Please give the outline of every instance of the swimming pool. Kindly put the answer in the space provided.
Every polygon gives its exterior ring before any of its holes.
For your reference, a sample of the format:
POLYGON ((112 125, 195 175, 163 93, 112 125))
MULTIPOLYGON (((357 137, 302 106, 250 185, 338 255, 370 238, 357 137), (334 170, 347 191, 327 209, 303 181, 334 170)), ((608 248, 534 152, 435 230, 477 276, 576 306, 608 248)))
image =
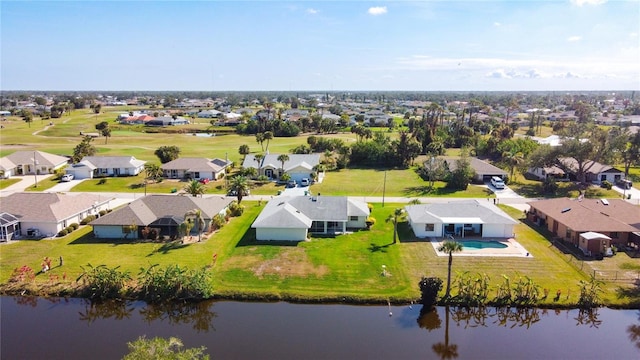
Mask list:
POLYGON ((496 241, 485 241, 471 240, 466 241, 459 241, 462 245, 464 250, 470 250, 491 249, 503 249, 508 247, 507 245, 496 241))

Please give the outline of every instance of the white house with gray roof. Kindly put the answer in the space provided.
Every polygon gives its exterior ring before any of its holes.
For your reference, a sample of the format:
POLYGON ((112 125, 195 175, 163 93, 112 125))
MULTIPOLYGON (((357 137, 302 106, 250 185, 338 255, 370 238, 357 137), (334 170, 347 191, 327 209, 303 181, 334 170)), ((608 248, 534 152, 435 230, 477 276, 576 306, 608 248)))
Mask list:
POLYGON ((453 236, 457 238, 472 237, 476 238, 480 237, 485 238, 489 237, 502 238, 513 237, 513 227, 518 222, 492 203, 475 200, 463 200, 444 203, 409 205, 405 207, 408 217, 408 221, 416 237, 420 238, 453 236))
POLYGON ((66 157, 39 151, 27 151, 17 151, 0 159, 0 177, 8 178, 15 175, 46 174, 52 173, 56 170, 63 167, 68 164, 69 159, 66 157))
POLYGON ((173 179, 181 179, 186 178, 199 180, 204 178, 212 180, 216 180, 224 176, 225 170, 231 165, 231 161, 216 158, 214 159, 186 157, 187 158, 179 158, 162 165, 163 177, 173 179))
POLYGON ((73 165, 66 169, 66 173, 73 174, 75 179, 84 179, 98 177, 121 176, 133 176, 137 175, 144 170, 145 161, 139 160, 132 156, 86 156, 78 163, 73 165))
POLYGON ((256 240, 302 241, 307 239, 308 233, 325 234, 345 233, 349 229, 361 229, 366 227, 366 220, 370 213, 368 205, 361 201, 345 197, 323 196, 312 197, 306 196, 279 196, 269 202, 251 226, 256 230, 256 240))
POLYGON ((72 194, 24 192, 26 193, 15 193, 3 198, 0 202, 0 213, 7 213, 18 219, 19 223, 14 235, 37 238, 43 236, 53 236, 66 227, 73 223, 79 223, 89 215, 96 215, 102 210, 109 209, 111 198, 106 196, 87 194, 72 194))
POLYGON ((312 154, 288 154, 289 160, 285 161, 283 166, 282 162, 277 159, 280 154, 268 154, 264 155, 263 159, 258 163, 252 154, 246 156, 241 167, 248 168, 254 168, 258 170, 258 175, 264 175, 273 179, 279 179, 283 173, 289 174, 293 180, 300 182, 303 178, 307 178, 311 179, 315 168, 320 162, 320 154, 316 153, 312 154))
MULTIPOLYGON (((205 232, 210 228, 211 220, 218 214, 224 216, 229 205, 234 200, 225 196, 204 198, 169 195, 150 195, 138 199, 125 206, 97 219, 90 223, 93 227, 93 233, 96 238, 108 238, 112 239, 131 238, 143 238, 142 232, 143 228, 148 227, 158 229, 161 237, 178 237, 178 228, 185 220, 185 216, 189 211, 200 210, 205 223, 205 232), (137 234, 130 234, 132 224, 137 227, 137 234)), ((198 234, 195 226, 191 230, 191 234, 198 234)))

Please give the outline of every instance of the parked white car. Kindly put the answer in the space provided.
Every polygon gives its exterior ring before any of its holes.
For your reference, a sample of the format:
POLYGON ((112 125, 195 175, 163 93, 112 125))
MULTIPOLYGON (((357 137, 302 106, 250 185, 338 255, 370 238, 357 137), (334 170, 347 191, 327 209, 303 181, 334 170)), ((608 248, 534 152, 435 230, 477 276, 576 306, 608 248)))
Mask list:
POLYGON ((74 179, 74 175, 72 174, 66 174, 61 177, 60 181, 64 182, 68 182, 74 179))
POLYGON ((494 175, 491 179, 491 184, 494 188, 499 189, 504 189, 505 187, 504 181, 499 177, 495 176, 494 175))

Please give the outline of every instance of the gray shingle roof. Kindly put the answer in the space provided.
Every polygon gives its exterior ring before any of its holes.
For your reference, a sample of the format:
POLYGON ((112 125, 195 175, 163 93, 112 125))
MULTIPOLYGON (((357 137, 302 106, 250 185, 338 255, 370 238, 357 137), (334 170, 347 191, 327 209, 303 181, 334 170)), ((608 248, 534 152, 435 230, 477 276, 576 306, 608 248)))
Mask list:
MULTIPOLYGON (((320 154, 315 153, 313 154, 286 154, 289 156, 289 160, 284 163, 284 167, 285 171, 298 167, 303 167, 311 170, 312 168, 320 163, 320 154)), ((278 169, 282 167, 282 163, 276 159, 281 154, 266 154, 261 163, 260 168, 270 166, 278 169)), ((241 167, 248 168, 258 168, 258 164, 255 160, 255 156, 251 154, 246 156, 241 167)))
POLYGON ((308 228, 311 224, 311 221, 348 221, 350 216, 369 216, 369 210, 367 204, 357 200, 348 199, 347 197, 323 196, 314 197, 302 196, 280 196, 270 200, 251 227, 273 228, 300 227, 308 228), (310 225, 302 226, 307 223, 310 225))
POLYGON ((189 157, 184 158, 179 158, 164 164, 160 167, 164 170, 183 170, 192 172, 201 171, 209 171, 220 172, 232 163, 221 159, 213 159, 189 157))
POLYGON ((162 217, 174 217, 183 218, 186 212, 196 209, 202 210, 202 215, 205 220, 209 220, 229 205, 234 200, 226 197, 212 197, 204 198, 170 195, 150 195, 145 197, 138 199, 126 206, 110 213, 92 222, 91 225, 130 225, 134 223, 139 226, 145 226, 162 217))
POLYGON ((39 165, 50 167, 55 167, 68 162, 68 158, 61 156, 40 151, 18 151, 6 156, 10 161, 17 165, 32 164, 34 163, 34 153, 35 155, 35 159, 39 165))
MULTIPOLYGON (((481 175, 485 174, 494 175, 499 175, 506 176, 507 172, 489 163, 474 157, 468 157, 469 163, 470 161, 470 166, 474 169, 477 174, 481 175)), ((441 158, 446 161, 450 171, 454 171, 457 167, 457 161, 461 157, 449 157, 445 156, 441 158)))
POLYGON ((90 209, 95 205, 110 201, 107 197, 98 195, 86 194, 35 193, 15 193, 3 198, 0 202, 0 212, 6 212, 14 215, 22 221, 45 222, 58 222, 77 214, 90 209))
POLYGON ((91 164, 97 168, 132 168, 130 167, 137 168, 144 165, 146 161, 139 160, 132 156, 86 156, 80 161, 83 163, 87 164, 87 163, 91 164))

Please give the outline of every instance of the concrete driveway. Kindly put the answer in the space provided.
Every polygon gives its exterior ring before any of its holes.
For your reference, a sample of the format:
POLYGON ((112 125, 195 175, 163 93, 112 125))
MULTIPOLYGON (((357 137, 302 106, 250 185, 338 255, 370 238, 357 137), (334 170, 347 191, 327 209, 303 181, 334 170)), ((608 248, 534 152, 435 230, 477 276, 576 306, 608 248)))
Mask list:
MULTIPOLYGON (((11 193, 24 191, 25 189, 34 185, 36 180, 36 177, 33 175, 26 175, 22 176, 15 176, 11 178, 18 178, 22 180, 0 191, 3 195, 7 195, 11 193)), ((37 175, 37 182, 48 178, 54 175, 52 174, 45 174, 43 175, 37 175)))
POLYGON ((73 180, 66 182, 61 182, 47 190, 45 191, 48 192, 63 192, 70 191, 72 188, 80 183, 86 179, 82 179, 80 180, 73 180))
POLYGON ((298 186, 294 188, 286 188, 282 191, 281 195, 288 196, 304 196, 306 191, 310 191, 310 187, 308 186, 298 186))
POLYGON ((625 196, 627 196, 631 195, 630 198, 631 202, 636 204, 640 202, 640 190, 636 188, 633 188, 625 190, 616 185, 612 186, 612 190, 614 190, 619 193, 625 196))

